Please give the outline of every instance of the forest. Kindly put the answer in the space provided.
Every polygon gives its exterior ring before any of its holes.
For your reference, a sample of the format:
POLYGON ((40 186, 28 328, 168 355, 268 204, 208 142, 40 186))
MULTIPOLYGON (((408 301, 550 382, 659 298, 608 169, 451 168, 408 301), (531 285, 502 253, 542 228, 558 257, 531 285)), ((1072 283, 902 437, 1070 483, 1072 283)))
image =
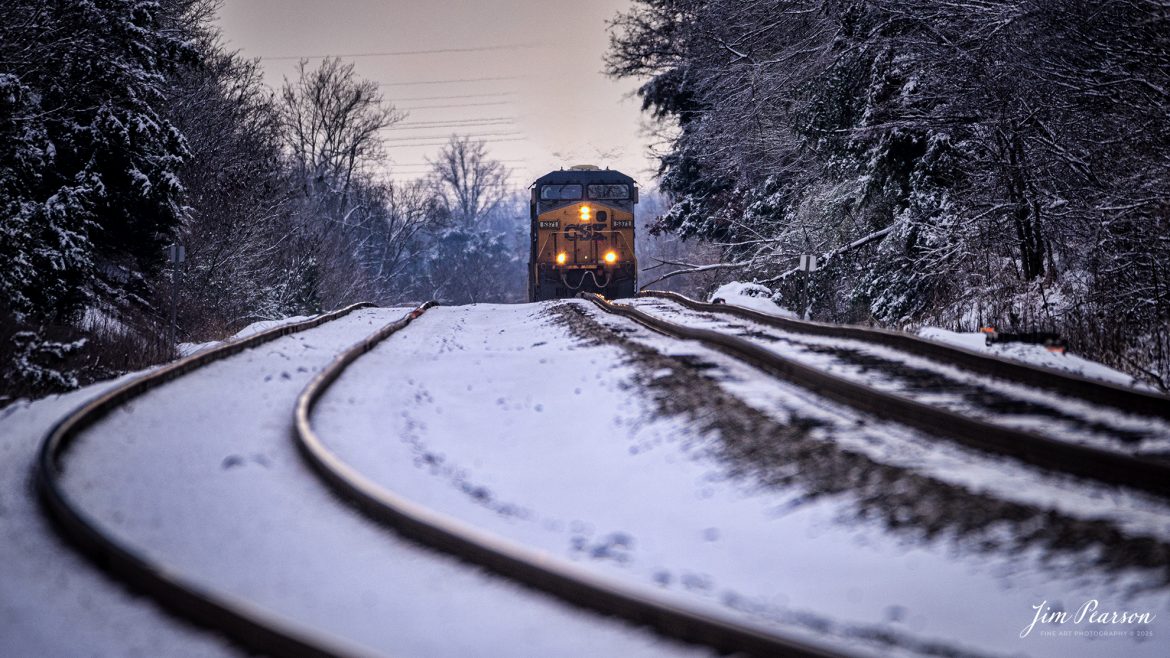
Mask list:
MULTIPOLYGON (((659 170, 642 195, 657 241, 642 235, 643 281, 697 293, 730 279, 762 284, 783 307, 805 306, 799 255, 816 253, 824 266, 808 278, 807 310, 814 319, 912 330, 920 326, 1059 332, 1074 351, 1129 372, 1163 391, 1170 390, 1170 7, 1166 0, 636 0, 610 22, 605 74, 637 83, 659 170)), ((275 91, 263 82, 261 63, 226 48, 214 21, 220 0, 6 0, 0 39, 0 403, 70 388, 175 358, 175 343, 220 339, 253 322, 315 313, 361 299, 389 305, 435 298, 451 303, 522 300, 528 201, 484 144, 455 134, 429 161, 430 173, 406 184, 386 179, 384 131, 406 116, 351 64, 332 57, 305 63, 275 91), (183 246, 184 262, 170 263, 169 247, 183 246)))
POLYGON ((813 319, 910 329, 927 324, 972 332, 987 325, 1010 331, 1055 331, 1066 337, 1071 349, 1129 372, 1166 392, 1170 386, 1170 4, 1164 0, 637 0, 611 23, 607 73, 641 82, 638 93, 655 130, 660 189, 672 202, 654 230, 716 245, 717 263, 671 262, 666 277, 698 272, 765 284, 783 306, 798 308, 802 283, 796 269, 800 254, 819 254, 825 266, 810 276, 810 309, 813 319))
POLYGON ((359 300, 388 304, 435 298, 452 302, 519 301, 523 290, 528 201, 509 186, 506 168, 490 156, 484 143, 455 135, 430 161, 431 173, 405 185, 376 175, 387 157, 382 132, 405 117, 348 63, 332 58, 300 65, 299 74, 275 91, 264 85, 260 64, 226 48, 214 21, 220 0, 97 0, 82 2, 8 0, 0 26, 0 332, 0 406, 16 398, 67 389, 174 358, 176 342, 221 339, 251 322, 315 313, 359 300), (183 245, 184 263, 169 263, 168 247, 183 245), (175 340, 168 335, 174 302, 175 340))

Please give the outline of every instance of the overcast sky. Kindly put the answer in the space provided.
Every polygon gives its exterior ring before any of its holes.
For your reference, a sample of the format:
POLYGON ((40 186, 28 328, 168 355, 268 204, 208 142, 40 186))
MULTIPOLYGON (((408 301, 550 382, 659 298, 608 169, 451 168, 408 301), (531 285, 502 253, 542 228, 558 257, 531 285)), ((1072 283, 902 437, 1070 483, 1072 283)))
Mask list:
POLYGON ((360 76, 380 82, 386 99, 410 113, 398 129, 387 132, 394 179, 414 177, 425 169, 425 161, 453 131, 483 135, 492 155, 514 170, 513 182, 522 187, 549 170, 582 162, 623 170, 644 185, 651 183, 638 99, 629 97, 637 82, 608 80, 601 72, 608 41, 605 22, 630 4, 628 0, 332 0, 225 0, 219 19, 228 45, 249 57, 262 57, 268 83, 278 88, 284 76, 293 77, 299 56, 371 54, 349 57, 360 76), (470 48, 493 48, 468 52, 384 55, 376 53, 470 48))

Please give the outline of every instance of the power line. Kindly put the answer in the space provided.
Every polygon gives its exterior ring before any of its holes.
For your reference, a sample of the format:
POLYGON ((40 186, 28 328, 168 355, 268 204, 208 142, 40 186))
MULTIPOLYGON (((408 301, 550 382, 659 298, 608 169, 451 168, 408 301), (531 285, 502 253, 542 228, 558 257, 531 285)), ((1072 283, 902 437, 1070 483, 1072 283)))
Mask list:
POLYGON ((516 116, 502 116, 500 117, 490 117, 428 121, 408 122, 400 122, 383 128, 389 130, 393 130, 414 127, 425 127, 431 125, 455 125, 469 123, 498 122, 510 122, 515 121, 516 116))
MULTIPOLYGON (((408 169, 391 166, 384 166, 377 169, 375 173, 382 173, 391 172, 403 174, 420 174, 433 172, 433 168, 419 169, 408 169)), ((506 169, 509 173, 514 174, 521 172, 531 170, 526 165, 519 167, 507 167, 506 169)), ((504 161, 495 161, 499 163, 504 161)))
POLYGON ((513 104, 513 101, 498 101, 494 102, 471 103, 457 104, 424 105, 420 106, 395 106, 399 109, 408 111, 413 110, 455 108, 493 106, 513 104))
POLYGON ((492 77, 467 78, 438 80, 419 81, 403 82, 384 82, 378 84, 382 87, 403 86, 430 85, 489 81, 517 80, 522 78, 521 76, 496 76, 492 77))
POLYGON ((504 91, 502 92, 494 92, 470 94, 445 95, 417 97, 408 97, 393 99, 397 102, 406 101, 418 101, 441 100, 490 97, 501 96, 517 95, 517 91, 504 91))
POLYGON ((513 120, 516 118, 513 114, 508 116, 482 117, 473 117, 465 119, 435 120, 437 121, 404 121, 394 124, 394 126, 407 125, 422 125, 428 123, 454 123, 474 121, 486 121, 513 120))
MULTIPOLYGON (((392 148, 416 148, 440 146, 448 145, 449 141, 432 141, 434 142, 416 143, 408 143, 396 145, 392 148)), ((488 144, 492 144, 506 142, 527 141, 528 137, 511 137, 500 139, 485 139, 476 141, 482 141, 488 144)))
MULTIPOLYGON (((398 142, 404 142, 422 140, 448 139, 450 135, 429 135, 427 136, 421 136, 394 138, 382 140, 387 143, 398 142)), ((524 135, 519 131, 512 131, 510 132, 480 133, 469 133, 458 135, 461 137, 482 137, 503 136, 524 135)), ((447 140, 440 143, 446 144, 447 140)))
MULTIPOLYGON (((425 162, 412 162, 410 163, 396 163, 390 166, 397 167, 413 168, 418 167, 429 167, 433 163, 425 162)), ((527 159, 522 158, 512 159, 499 159, 491 158, 491 160, 502 163, 510 163, 527 162, 527 159)))
POLYGON ((269 60, 320 59, 329 57, 344 58, 402 56, 479 52, 491 51, 514 50, 542 47, 546 44, 534 43, 520 43, 477 47, 447 48, 424 50, 413 50, 341 54, 309 55, 259 56, 263 59, 269 60))
POLYGON ((400 131, 429 130, 447 128, 471 128, 494 127, 501 127, 515 125, 515 120, 509 119, 507 120, 468 122, 448 123, 436 122, 423 125, 399 127, 390 127, 382 129, 388 131, 400 131))

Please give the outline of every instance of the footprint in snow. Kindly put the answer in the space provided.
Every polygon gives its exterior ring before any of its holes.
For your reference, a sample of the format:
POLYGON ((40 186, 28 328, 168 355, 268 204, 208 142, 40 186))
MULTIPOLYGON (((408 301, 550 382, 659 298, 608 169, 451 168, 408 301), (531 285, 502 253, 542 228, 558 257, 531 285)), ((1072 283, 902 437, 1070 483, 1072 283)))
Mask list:
POLYGON ((608 535, 594 544, 590 544, 587 538, 583 536, 575 536, 571 538, 571 547, 574 552, 583 553, 594 559, 608 559, 623 564, 630 561, 632 557, 630 553, 634 545, 634 538, 625 532, 616 532, 608 535))

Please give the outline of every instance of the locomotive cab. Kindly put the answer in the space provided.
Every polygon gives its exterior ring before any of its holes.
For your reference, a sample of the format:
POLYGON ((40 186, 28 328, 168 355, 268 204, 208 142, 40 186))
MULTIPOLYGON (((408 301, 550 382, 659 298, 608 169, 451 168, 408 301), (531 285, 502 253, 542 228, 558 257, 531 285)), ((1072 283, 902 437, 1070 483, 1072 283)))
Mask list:
POLYGON ((634 208, 637 202, 638 190, 634 179, 619 172, 585 165, 549 173, 536 180, 531 187, 531 238, 529 268, 529 301, 536 301, 571 297, 581 292, 596 292, 610 298, 631 297, 637 293, 637 262, 634 247, 634 208))

